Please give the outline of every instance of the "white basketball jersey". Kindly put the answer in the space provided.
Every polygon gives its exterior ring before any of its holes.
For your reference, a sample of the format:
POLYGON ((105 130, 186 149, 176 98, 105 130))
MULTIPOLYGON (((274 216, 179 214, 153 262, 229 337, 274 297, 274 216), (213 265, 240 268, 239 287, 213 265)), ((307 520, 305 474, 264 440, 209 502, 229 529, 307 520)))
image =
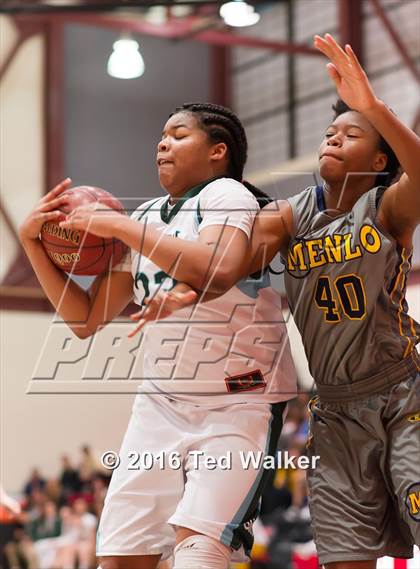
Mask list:
MULTIPOLYGON (((143 331, 144 360, 143 364, 144 380, 140 390, 146 392, 164 392, 172 398, 210 406, 251 401, 272 403, 287 400, 296 396, 296 376, 281 307, 281 297, 271 286, 268 272, 257 278, 249 277, 239 282, 226 293, 213 301, 203 302, 176 312, 168 318, 148 324, 143 331)), ((171 207, 168 196, 145 202, 133 213, 132 218, 151 225, 163 234, 187 240, 198 240, 200 231, 211 225, 226 225, 240 228, 249 238, 255 216, 260 209, 257 200, 241 183, 229 178, 221 178, 196 186, 171 207)), ((177 283, 159 267, 135 250, 131 250, 131 269, 134 281, 135 303, 142 305, 146 297, 151 297, 158 292, 171 290, 177 283)), ((129 270, 130 263, 123 263, 115 270, 129 270)))

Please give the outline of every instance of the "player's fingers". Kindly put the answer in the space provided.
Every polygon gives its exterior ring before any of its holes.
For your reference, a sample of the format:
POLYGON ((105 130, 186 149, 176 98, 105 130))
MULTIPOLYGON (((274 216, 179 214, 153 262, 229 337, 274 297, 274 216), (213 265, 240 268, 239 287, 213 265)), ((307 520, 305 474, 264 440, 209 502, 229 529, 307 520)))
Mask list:
POLYGON ((138 324, 127 336, 128 338, 132 338, 134 336, 145 326, 147 320, 141 319, 138 324))
POLYGON ((55 209, 68 202, 68 196, 63 195, 65 196, 60 196, 51 200, 43 202, 41 206, 39 207, 39 211, 43 212, 55 209))
POLYGON ((327 42, 321 37, 315 34, 314 39, 314 46, 325 55, 330 58, 331 51, 327 42))
POLYGON ((324 37, 318 36, 320 35, 315 35, 314 38, 314 45, 328 57, 332 59, 337 58, 337 53, 334 48, 334 45, 331 45, 326 39, 324 35, 324 37))
POLYGON ((130 315, 130 318, 135 321, 145 317, 148 313, 150 309, 149 306, 151 302, 152 299, 150 297, 146 297, 143 301, 143 305, 141 309, 137 312, 130 315))
POLYGON ((353 65, 363 73, 364 73, 363 67, 361 65, 357 57, 352 48, 349 44, 346 44, 345 49, 347 54, 353 65))
POLYGON ((60 220, 64 215, 61 211, 55 210, 56 211, 51 211, 39 214, 39 219, 44 222, 53 220, 56 221, 60 220))
POLYGON ((147 311, 144 317, 148 320, 156 320, 164 308, 166 301, 168 295, 160 293, 153 297, 148 304, 147 311))
POLYGON ((44 196, 41 200, 41 202, 45 201, 49 201, 53 198, 57 196, 64 191, 69 188, 72 182, 71 178, 67 178, 58 184, 44 196))
POLYGON ((141 310, 130 315, 130 319, 135 321, 140 319, 142 315, 143 311, 143 309, 141 309, 141 310))
POLYGON ((343 50, 337 43, 331 35, 325 34, 324 38, 319 36, 315 36, 314 43, 315 47, 320 51, 334 63, 338 68, 343 69, 347 68, 350 64, 350 60, 347 54, 343 50))
POLYGON ((329 75, 334 82, 337 88, 340 86, 341 82, 341 77, 334 64, 330 63, 328 63, 326 67, 329 75))
POLYGON ((326 42, 329 47, 334 55, 340 60, 343 62, 348 62, 348 57, 346 53, 340 45, 338 44, 333 36, 327 33, 324 36, 326 42))
POLYGON ((63 228, 75 229, 78 227, 78 223, 80 220, 73 215, 66 215, 64 219, 60 221, 59 226, 63 228))

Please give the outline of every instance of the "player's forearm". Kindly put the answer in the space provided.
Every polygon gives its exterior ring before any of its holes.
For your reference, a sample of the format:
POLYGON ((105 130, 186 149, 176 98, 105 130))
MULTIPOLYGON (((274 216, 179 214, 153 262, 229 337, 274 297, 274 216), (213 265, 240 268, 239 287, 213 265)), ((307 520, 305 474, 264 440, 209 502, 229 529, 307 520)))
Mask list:
POLYGON ((371 108, 363 113, 369 121, 387 142, 397 156, 402 168, 413 185, 417 190, 420 186, 420 138, 409 128, 400 121, 386 106, 382 101, 378 100, 371 108))
POLYGON ((130 247, 149 259, 166 273, 178 281, 186 282, 194 288, 201 290, 206 289, 209 293, 213 292, 217 293, 224 292, 234 284, 236 276, 239 280, 240 267, 231 260, 226 251, 218 255, 217 244, 208 244, 177 238, 162 234, 151 225, 127 219, 120 219, 115 228, 115 236, 130 247))
POLYGON ((89 299, 87 293, 73 281, 64 273, 55 267, 49 258, 39 240, 26 239, 22 239, 21 242, 36 275, 46 295, 58 313, 74 332, 78 335, 78 331, 86 322, 89 311, 89 299))

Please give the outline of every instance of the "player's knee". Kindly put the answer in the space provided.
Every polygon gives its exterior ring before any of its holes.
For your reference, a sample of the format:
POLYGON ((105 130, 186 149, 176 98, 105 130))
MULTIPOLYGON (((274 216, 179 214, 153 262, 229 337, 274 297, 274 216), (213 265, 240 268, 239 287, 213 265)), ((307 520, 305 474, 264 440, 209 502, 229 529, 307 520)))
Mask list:
POLYGON ((217 540, 208 536, 200 534, 196 534, 188 537, 179 543, 174 550, 175 562, 173 569, 197 569, 198 566, 201 569, 228 569, 230 564, 231 550, 217 540))

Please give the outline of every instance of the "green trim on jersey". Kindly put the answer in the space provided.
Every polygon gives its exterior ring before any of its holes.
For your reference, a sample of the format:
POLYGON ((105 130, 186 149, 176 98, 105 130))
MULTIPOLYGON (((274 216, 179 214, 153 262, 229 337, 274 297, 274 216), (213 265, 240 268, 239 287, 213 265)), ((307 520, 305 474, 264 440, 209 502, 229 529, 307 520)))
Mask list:
POLYGON ((162 198, 157 198, 151 202, 149 206, 142 211, 141 214, 136 221, 140 221, 144 216, 151 208, 154 204, 160 200, 162 198))
POLYGON ((203 220, 201 213, 200 206, 200 201, 198 200, 197 205, 196 214, 197 218, 198 224, 199 226, 203 220))
POLYGON ((179 211, 187 200, 194 197, 204 189, 207 185, 216 180, 226 176, 217 176, 201 183, 187 191, 177 202, 170 212, 168 214, 168 206, 171 195, 166 199, 162 205, 160 214, 162 222, 169 224, 179 211))

